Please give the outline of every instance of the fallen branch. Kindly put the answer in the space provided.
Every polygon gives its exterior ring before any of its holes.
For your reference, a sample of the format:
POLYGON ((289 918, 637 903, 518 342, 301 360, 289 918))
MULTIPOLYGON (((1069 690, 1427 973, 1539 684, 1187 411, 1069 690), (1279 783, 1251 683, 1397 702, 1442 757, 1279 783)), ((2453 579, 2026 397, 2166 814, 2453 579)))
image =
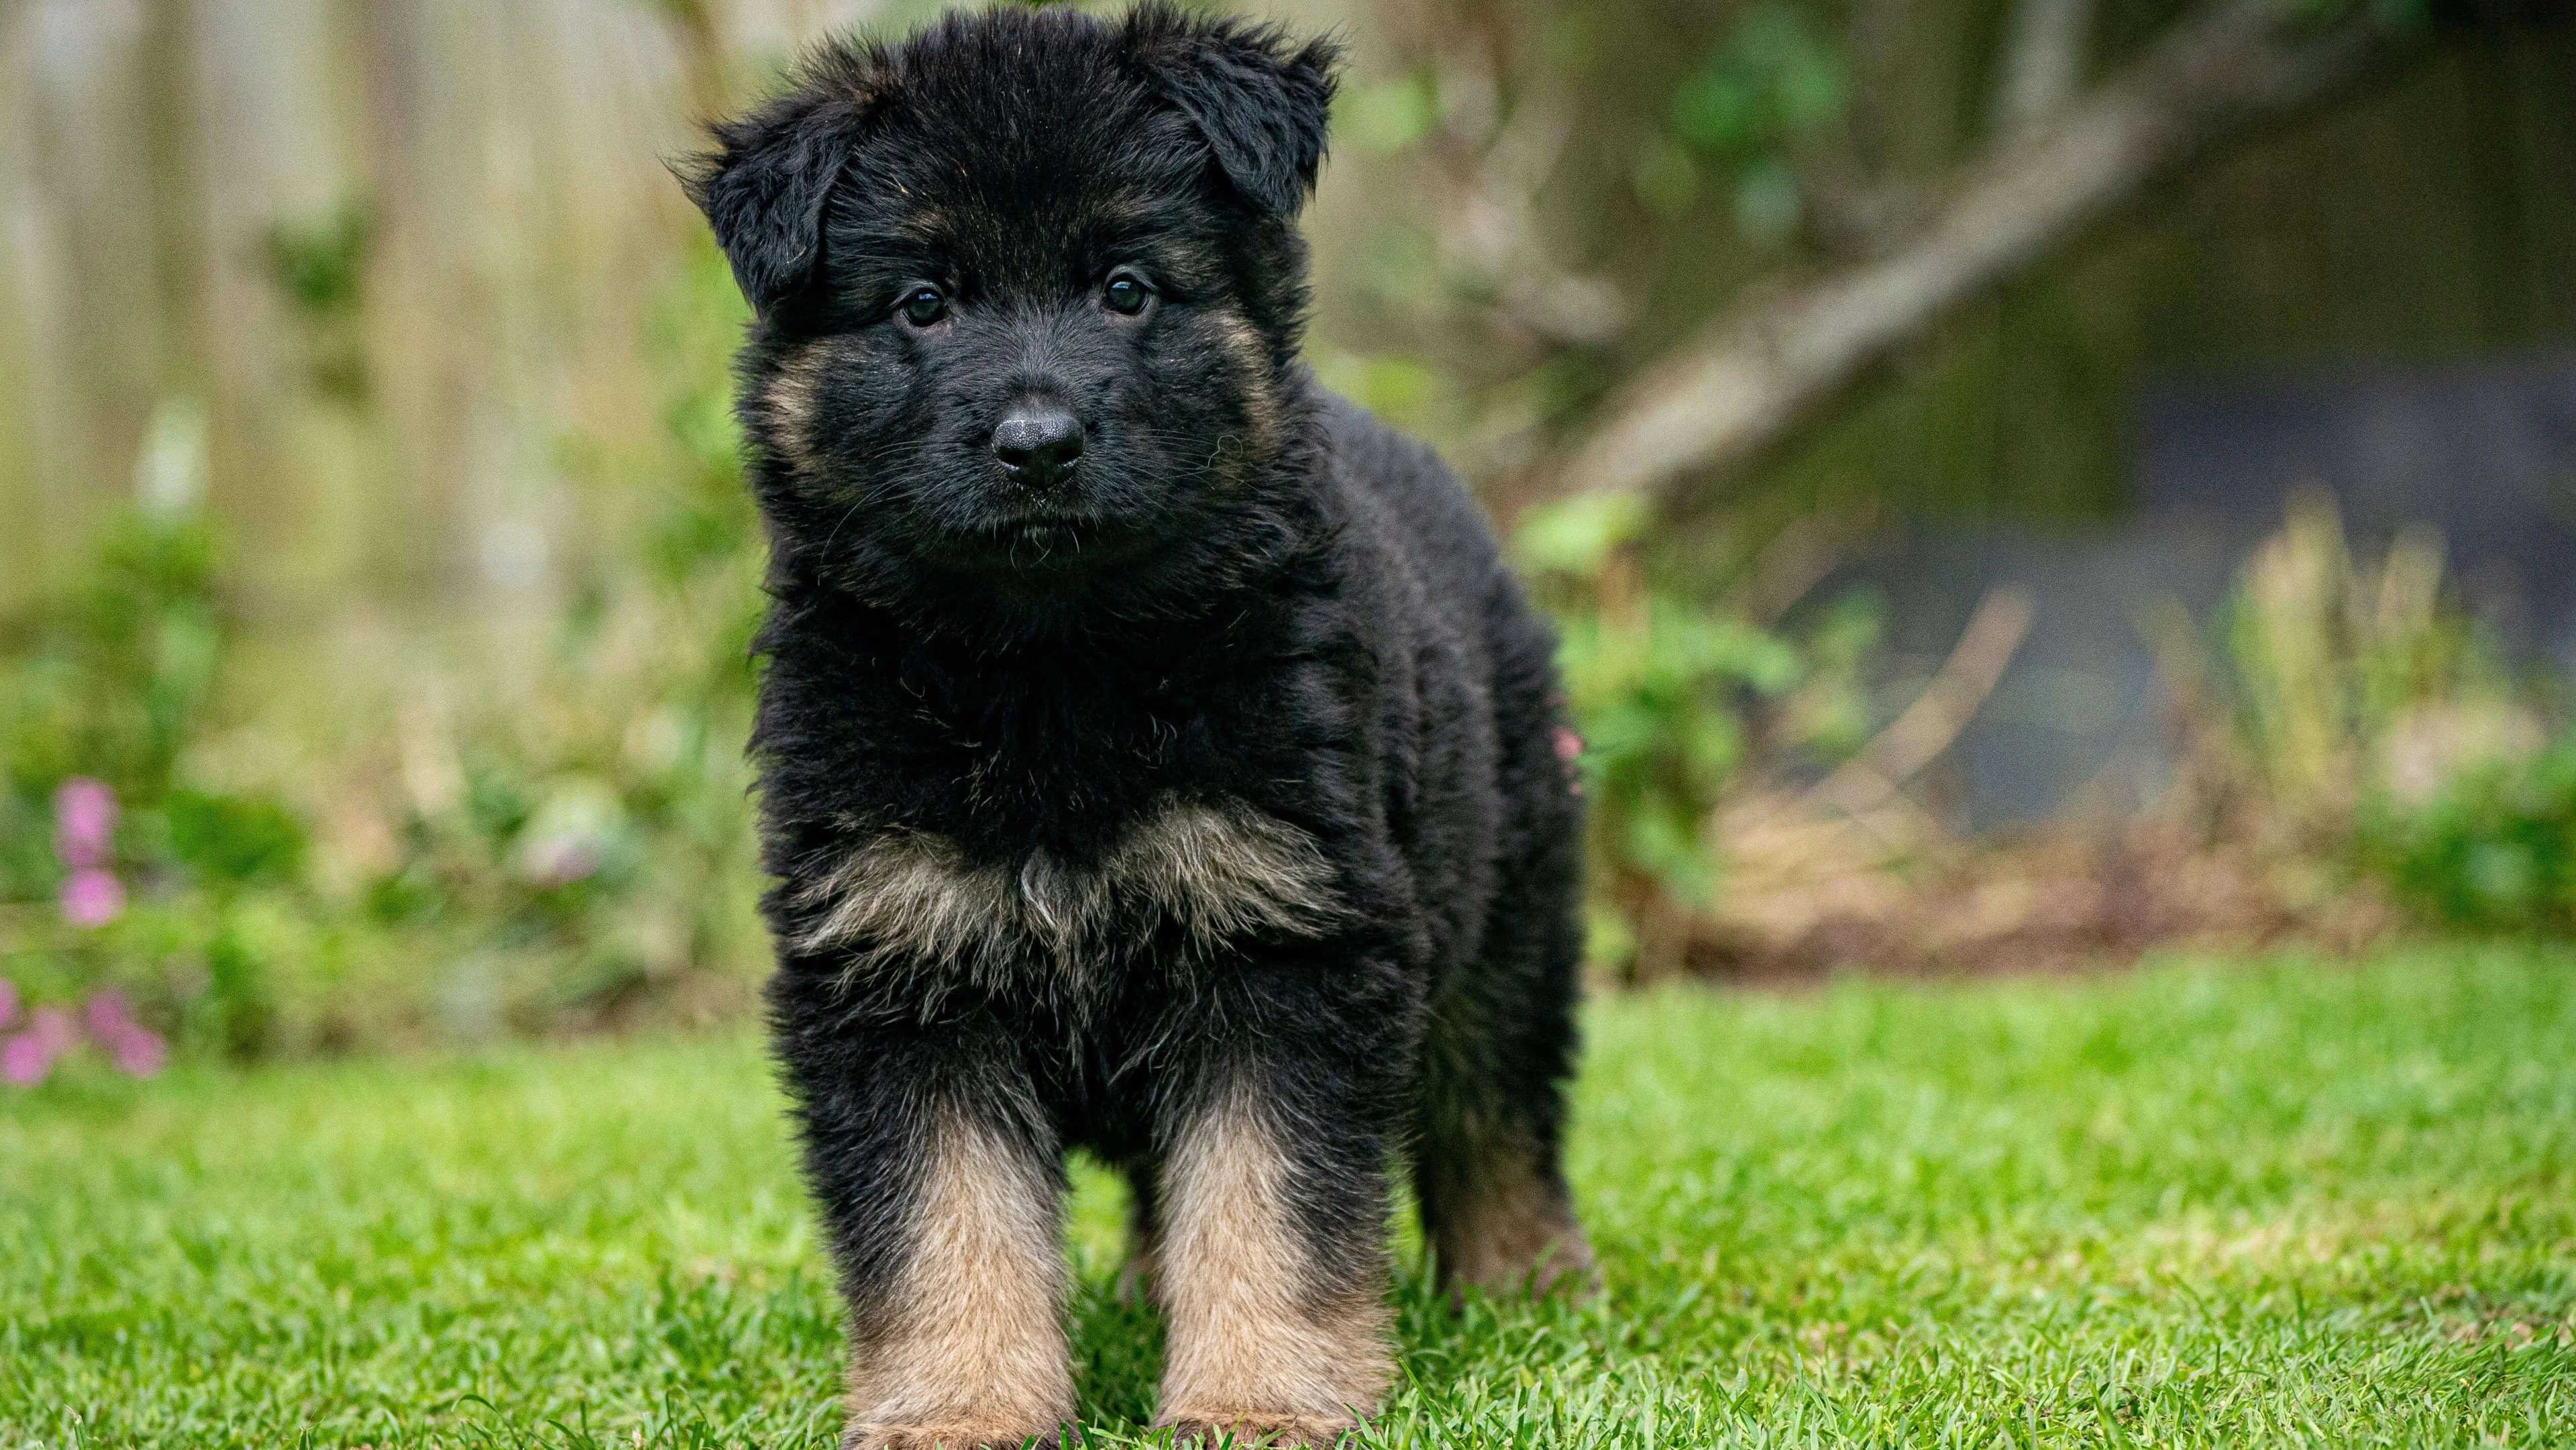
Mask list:
POLYGON ((2012 131, 1955 186, 1910 242, 1716 321, 1616 392, 1587 436, 1511 491, 1513 504, 1579 491, 1644 493, 1659 513, 1683 512, 1703 480, 1748 462, 1781 439, 1870 368, 1964 302, 2027 267, 2246 120, 2297 106, 2357 71, 2389 35, 2364 4, 2321 28, 2298 0, 2221 0, 2130 68, 2025 129, 2012 131))
POLYGON ((2018 588, 2000 587, 1987 592, 1935 677, 1907 708, 1856 755, 1817 784, 1811 796, 1856 818, 1888 802, 1906 782, 1948 749, 1994 689, 2034 621, 2032 596, 2018 588))
POLYGON ((2080 91, 2094 27, 2094 0, 2017 0, 2010 15, 2010 38, 2003 53, 2003 73, 1996 110, 1999 124, 2011 131, 2023 131, 2047 120, 2080 91))

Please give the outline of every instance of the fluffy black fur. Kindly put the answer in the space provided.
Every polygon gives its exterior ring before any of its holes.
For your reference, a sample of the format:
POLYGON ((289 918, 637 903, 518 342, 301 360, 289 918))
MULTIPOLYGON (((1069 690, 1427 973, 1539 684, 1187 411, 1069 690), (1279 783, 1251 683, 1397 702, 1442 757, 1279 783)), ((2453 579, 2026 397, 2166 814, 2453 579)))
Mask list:
MULTIPOLYGON (((932 1161, 967 1121, 983 1154, 1019 1154, 1057 1185, 1065 1149, 1084 1145, 1134 1175, 1149 1245, 1175 1145, 1219 1113, 1245 1114, 1279 1143, 1276 1219, 1291 1229, 1299 1287, 1279 1313, 1366 1340, 1385 1283, 1390 1168, 1407 1161, 1447 1272, 1492 1283, 1584 1265, 1556 1162, 1577 975, 1578 804, 1561 763, 1551 635, 1508 574, 1475 506, 1434 455, 1318 388, 1299 361, 1306 254, 1293 222, 1323 159, 1334 52, 1267 30, 1149 5, 1119 20, 1017 8, 943 20, 897 45, 825 47, 778 99, 727 125, 689 180, 758 315, 739 365, 755 487, 774 550, 757 741, 778 968, 771 989, 776 1039, 852 1315, 851 1444, 1011 1442, 1056 1422, 977 1384, 888 1384, 950 1373, 912 1322, 913 1266, 956 1225, 922 1225, 932 1161), (1233 826, 1264 880, 1229 873, 1195 836, 1121 877, 1107 863, 1183 805, 1233 826), (1079 423, 1079 462, 1043 480, 995 455, 996 427, 1035 408, 1079 423), (1003 902, 1032 922, 1081 915, 1069 932, 924 926, 897 906, 1003 902)), ((1314 1384, 1166 1383, 1166 1421, 1326 1441, 1376 1393, 1367 1367, 1344 1376, 1355 1402, 1317 1410, 1314 1384)), ((1172 1326, 1176 1337, 1258 1322, 1228 1309, 1172 1326)))

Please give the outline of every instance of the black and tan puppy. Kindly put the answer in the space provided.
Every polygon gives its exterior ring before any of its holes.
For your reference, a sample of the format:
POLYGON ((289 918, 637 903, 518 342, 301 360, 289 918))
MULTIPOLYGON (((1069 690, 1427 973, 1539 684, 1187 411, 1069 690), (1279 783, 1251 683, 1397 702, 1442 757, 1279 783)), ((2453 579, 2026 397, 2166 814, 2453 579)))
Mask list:
POLYGON ((979 1447, 1059 1434, 1073 1417, 1059 1229, 1065 1150, 1085 1145, 1133 1177, 1139 1262, 1170 1327, 1158 1422, 1286 1443, 1331 1443, 1377 1406, 1392 1374, 1386 1308, 1390 1175, 1408 1161, 1443 1275, 1508 1288, 1589 1266, 1557 1162, 1577 974, 1578 806, 1559 758, 1550 633, 1514 585, 1468 495, 1430 453, 1319 390, 1299 361, 1306 253, 1293 223, 1323 156, 1333 51, 1152 5, 1118 20, 1018 8, 944 20, 900 44, 825 48, 780 98, 720 130, 692 185, 758 314, 740 371, 775 566, 757 739, 779 966, 771 989, 777 1040, 849 1307, 848 1445, 979 1447))

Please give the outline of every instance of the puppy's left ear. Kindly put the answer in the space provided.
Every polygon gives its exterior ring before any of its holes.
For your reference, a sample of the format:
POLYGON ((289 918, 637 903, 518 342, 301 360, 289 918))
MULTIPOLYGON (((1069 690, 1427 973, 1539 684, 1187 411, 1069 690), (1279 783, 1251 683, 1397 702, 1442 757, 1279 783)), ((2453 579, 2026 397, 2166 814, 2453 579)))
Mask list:
POLYGON ((1294 216, 1314 187, 1324 155, 1341 49, 1322 38, 1298 46, 1278 27, 1197 17, 1156 2, 1130 12, 1129 39, 1157 91, 1194 121, 1208 141, 1219 167, 1237 192, 1262 211, 1283 219, 1294 216))

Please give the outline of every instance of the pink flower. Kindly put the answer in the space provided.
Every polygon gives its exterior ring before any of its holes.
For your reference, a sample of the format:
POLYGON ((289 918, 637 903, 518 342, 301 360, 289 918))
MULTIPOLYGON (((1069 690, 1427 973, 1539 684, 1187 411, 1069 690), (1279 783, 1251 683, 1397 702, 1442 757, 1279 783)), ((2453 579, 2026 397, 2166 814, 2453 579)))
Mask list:
POLYGON ((83 1017, 91 1037, 103 1041, 135 1025, 130 1001, 121 990, 110 987, 94 991, 83 1006, 83 1017))
POLYGON ((64 865, 75 868, 103 868, 111 858, 118 807, 113 791, 101 781, 84 775, 64 779, 54 792, 55 850, 64 865))
POLYGON ((50 1006, 34 1009, 29 1027, 0 1043, 0 1078, 18 1086, 31 1086, 45 1080, 57 1059, 78 1042, 79 1030, 69 1010, 50 1006))
POLYGON ((81 1035, 74 1014, 69 1009, 59 1006, 45 1006, 34 1009, 26 1034, 42 1043, 50 1055, 59 1055, 76 1045, 81 1035))
POLYGON ((137 1077, 151 1077, 166 1065, 169 1050, 165 1039, 134 1019, 129 999, 113 988, 93 993, 78 1016, 60 1005, 35 1008, 27 1028, 0 1040, 0 1080, 19 1086, 32 1086, 46 1079, 61 1058, 76 1048, 85 1034, 122 1071, 137 1077))
POLYGON ((108 868, 113 856, 113 836, 119 810, 112 790, 95 778, 75 776, 64 780, 54 792, 54 844, 58 857, 71 871, 62 884, 59 901, 64 917, 75 926, 95 929, 120 916, 126 901, 124 887, 108 868))
POLYGON ((106 988, 93 993, 84 1006, 84 1015, 89 1035, 120 1069, 136 1077, 147 1077, 157 1073, 167 1060, 168 1050, 165 1040, 133 1018, 130 1000, 118 989, 106 988))
POLYGON ((55 1055, 33 1031, 25 1031, 0 1041, 0 1079, 17 1086, 32 1086, 43 1081, 51 1069, 55 1055))
POLYGON ((166 1063, 168 1052, 165 1040, 159 1035, 139 1025, 131 1024, 117 1036, 102 1043, 117 1067, 131 1076, 141 1078, 154 1076, 166 1063))
POLYGON ((126 903, 126 893, 120 881, 109 871, 96 867, 80 867, 66 877, 60 889, 59 904, 65 919, 78 928, 97 928, 114 921, 122 912, 126 903))
POLYGON ((19 993, 14 983, 7 978, 0 978, 0 1028, 4 1028, 14 1021, 19 1003, 19 993))

